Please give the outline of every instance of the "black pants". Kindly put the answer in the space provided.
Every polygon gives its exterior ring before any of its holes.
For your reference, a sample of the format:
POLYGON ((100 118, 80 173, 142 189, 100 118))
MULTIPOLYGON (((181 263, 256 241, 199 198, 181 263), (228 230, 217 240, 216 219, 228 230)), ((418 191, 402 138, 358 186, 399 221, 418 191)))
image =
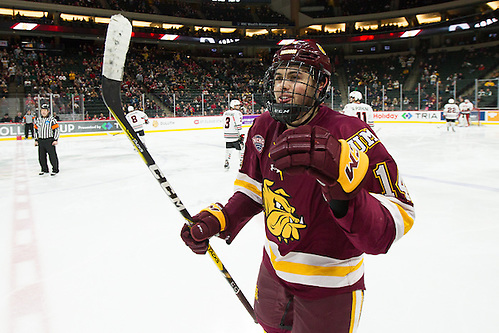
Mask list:
POLYGON ((34 137, 34 134, 33 123, 26 123, 25 126, 25 138, 28 139, 29 133, 31 133, 31 137, 34 137))
POLYGON ((240 151, 244 147, 243 145, 243 141, 239 140, 238 141, 228 142, 226 142, 226 149, 234 148, 235 149, 240 151))
POLYGON ((52 144, 54 141, 53 137, 48 139, 38 139, 39 162, 41 167, 41 171, 48 173, 47 154, 49 155, 50 162, 52 166, 52 172, 59 173, 59 163, 56 151, 56 147, 52 144))

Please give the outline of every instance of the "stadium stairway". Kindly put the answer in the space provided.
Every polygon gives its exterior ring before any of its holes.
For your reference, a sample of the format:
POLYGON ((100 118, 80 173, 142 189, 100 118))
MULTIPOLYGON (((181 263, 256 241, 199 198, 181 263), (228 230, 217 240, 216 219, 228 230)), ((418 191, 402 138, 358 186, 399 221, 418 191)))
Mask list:
POLYGON ((420 77, 420 72, 419 68, 416 64, 420 63, 419 62, 419 57, 415 55, 415 61, 414 59, 413 65, 410 70, 410 72, 404 83, 403 90, 406 91, 414 91, 419 81, 420 77))

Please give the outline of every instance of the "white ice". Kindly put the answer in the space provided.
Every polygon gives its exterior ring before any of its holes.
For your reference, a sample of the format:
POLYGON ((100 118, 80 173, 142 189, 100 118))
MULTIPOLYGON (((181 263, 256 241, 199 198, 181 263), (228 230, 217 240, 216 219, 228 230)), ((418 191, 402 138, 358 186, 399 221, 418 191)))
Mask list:
MULTIPOLYGON (((194 255, 178 237, 183 220, 124 135, 107 136, 63 137, 57 146, 61 172, 56 177, 38 176, 37 151, 32 141, 0 141, 0 187, 2 195, 0 233, 0 333, 44 333, 263 332, 253 322, 210 257, 194 255)), ((377 124, 379 136, 396 160, 415 204, 417 217, 413 229, 390 249, 389 254, 366 257, 366 292, 359 333, 499 332, 499 290, 497 286, 499 271, 499 126, 474 126, 447 133, 444 126, 433 124, 377 124)), ((231 171, 223 171, 224 143, 221 130, 146 133, 146 141, 152 155, 191 214, 195 214, 211 202, 224 202, 231 196, 236 172, 237 156, 233 156, 231 171)), ((258 215, 229 246, 217 239, 212 241, 213 247, 247 298, 253 303, 254 288, 263 245, 263 219, 258 215)))

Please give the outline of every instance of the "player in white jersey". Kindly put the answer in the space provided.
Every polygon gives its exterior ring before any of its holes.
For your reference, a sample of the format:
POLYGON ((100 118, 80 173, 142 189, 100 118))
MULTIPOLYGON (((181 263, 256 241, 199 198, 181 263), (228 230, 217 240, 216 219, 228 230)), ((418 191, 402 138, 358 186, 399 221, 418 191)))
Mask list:
POLYGON ((139 110, 134 110, 134 106, 128 106, 128 113, 126 114, 126 118, 127 120, 131 125, 135 132, 139 135, 141 140, 144 144, 145 146, 145 139, 144 124, 148 124, 149 123, 148 116, 143 112, 139 110))
POLYGON ((350 103, 345 105, 344 109, 341 113, 345 114, 345 115, 357 117, 368 124, 372 129, 374 126, 374 115, 372 107, 369 105, 361 102, 362 100, 362 93, 358 91, 352 91, 349 95, 349 99, 350 103))
POLYGON ((455 103, 454 99, 450 98, 452 99, 449 99, 447 104, 444 105, 443 113, 446 120, 447 126, 447 130, 448 132, 450 127, 455 133, 455 124, 457 119, 459 118, 460 112, 459 106, 455 103))
POLYGON ((235 149, 239 151, 240 160, 240 164, 242 163, 243 155, 244 139, 244 135, 240 132, 242 132, 242 120, 243 116, 240 110, 241 104, 240 100, 233 100, 230 102, 230 106, 229 110, 225 111, 223 115, 224 127, 224 137, 226 144, 226 150, 224 167, 227 171, 230 167, 229 161, 231 157, 231 149, 235 149))
POLYGON ((470 126, 470 116, 471 112, 474 108, 473 102, 472 104, 469 100, 470 99, 465 99, 464 102, 460 103, 459 106, 460 112, 464 119, 466 123, 466 127, 470 126))

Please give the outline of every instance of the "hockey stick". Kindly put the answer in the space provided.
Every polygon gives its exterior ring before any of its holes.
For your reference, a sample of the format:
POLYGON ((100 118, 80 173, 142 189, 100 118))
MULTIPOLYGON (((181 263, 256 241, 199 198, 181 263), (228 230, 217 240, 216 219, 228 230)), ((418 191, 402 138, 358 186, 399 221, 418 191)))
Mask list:
MULTIPOLYGON (((132 27, 128 19, 120 14, 112 16, 109 24, 105 41, 105 45, 103 62, 102 93, 103 99, 107 107, 135 147, 140 156, 171 201, 190 226, 193 224, 191 216, 155 162, 145 146, 126 119, 122 106, 121 99, 121 85, 126 57, 131 37, 132 27)), ((253 319, 257 323, 254 310, 217 255, 209 244, 207 252, 208 252, 220 271, 224 276, 236 295, 253 319)))

